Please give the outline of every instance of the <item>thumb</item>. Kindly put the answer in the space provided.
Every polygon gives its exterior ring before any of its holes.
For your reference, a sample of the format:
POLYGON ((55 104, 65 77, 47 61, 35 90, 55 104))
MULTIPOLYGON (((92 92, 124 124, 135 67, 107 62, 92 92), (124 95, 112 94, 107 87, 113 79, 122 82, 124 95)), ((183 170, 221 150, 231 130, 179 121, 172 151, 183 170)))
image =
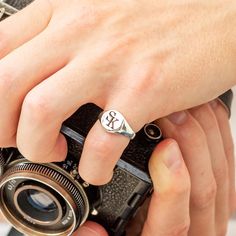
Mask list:
POLYGON ((157 146, 149 162, 149 168, 154 187, 154 192, 150 204, 147 218, 143 230, 143 236, 163 235, 185 235, 189 227, 189 212, 190 190, 190 178, 178 145, 173 139, 166 139, 157 146))
POLYGON ((73 233, 73 236, 108 236, 108 234, 104 228, 100 225, 94 222, 88 221, 82 225, 78 230, 73 233))

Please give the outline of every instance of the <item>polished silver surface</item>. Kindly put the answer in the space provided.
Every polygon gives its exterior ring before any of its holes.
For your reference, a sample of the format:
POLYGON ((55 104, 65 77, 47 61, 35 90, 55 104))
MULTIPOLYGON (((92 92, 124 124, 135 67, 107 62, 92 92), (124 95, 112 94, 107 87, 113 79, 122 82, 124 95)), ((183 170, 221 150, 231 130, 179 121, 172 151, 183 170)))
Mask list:
POLYGON ((109 110, 101 113, 99 117, 100 122, 103 128, 108 132, 117 134, 121 134, 129 138, 129 139, 133 139, 135 137, 135 133, 130 126, 124 117, 121 113, 115 110, 109 110))

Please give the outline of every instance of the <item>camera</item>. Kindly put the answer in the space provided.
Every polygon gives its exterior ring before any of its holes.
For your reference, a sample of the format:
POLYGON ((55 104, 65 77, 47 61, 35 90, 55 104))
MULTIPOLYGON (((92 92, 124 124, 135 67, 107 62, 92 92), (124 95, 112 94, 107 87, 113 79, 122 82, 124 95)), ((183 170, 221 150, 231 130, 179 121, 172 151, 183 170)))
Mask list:
POLYGON ((51 163, 45 164, 33 163, 25 159, 16 148, 6 148, 1 150, 0 161, 0 172, 1 176, 0 183, 0 207, 7 220, 19 231, 27 235, 41 235, 63 236, 70 235, 82 224, 88 219, 99 223, 105 227, 109 233, 109 235, 118 236, 124 235, 126 225, 152 191, 152 183, 148 171, 148 161, 154 148, 161 139, 161 130, 153 123, 147 124, 139 131, 124 151, 114 170, 114 174, 112 179, 108 184, 101 186, 92 186, 85 182, 80 176, 78 172, 79 159, 81 155, 85 138, 90 129, 97 120, 102 110, 94 104, 86 104, 80 108, 67 120, 63 124, 61 131, 66 137, 68 145, 68 153, 65 161, 58 163, 51 163))

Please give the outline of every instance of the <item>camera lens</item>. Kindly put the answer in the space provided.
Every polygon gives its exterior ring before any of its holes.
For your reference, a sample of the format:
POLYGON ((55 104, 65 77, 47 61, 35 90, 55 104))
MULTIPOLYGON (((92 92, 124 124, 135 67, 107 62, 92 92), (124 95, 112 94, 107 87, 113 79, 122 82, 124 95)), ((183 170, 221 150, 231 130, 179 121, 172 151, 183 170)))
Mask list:
POLYGON ((57 223, 61 219, 63 212, 62 208, 64 204, 65 205, 63 200, 56 192, 52 193, 52 191, 47 190, 38 186, 29 185, 25 185, 17 189, 15 193, 14 200, 16 207, 21 214, 25 217, 30 217, 35 223, 43 225, 52 225, 57 223))
POLYGON ((88 198, 83 188, 79 182, 75 181, 70 174, 63 170, 55 164, 51 163, 45 165, 29 162, 23 159, 18 161, 17 161, 5 172, 0 182, 0 206, 3 213, 12 225, 19 231, 26 235, 43 236, 67 236, 72 234, 78 226, 84 223, 88 216, 90 208, 88 198))
POLYGON ((43 213, 47 212, 48 213, 52 213, 56 212, 57 208, 56 203, 46 194, 37 190, 30 189, 23 192, 21 194, 18 198, 18 202, 21 202, 21 198, 24 197, 28 200, 27 201, 31 207, 38 210, 43 213), (21 196, 22 195, 24 196, 21 196))

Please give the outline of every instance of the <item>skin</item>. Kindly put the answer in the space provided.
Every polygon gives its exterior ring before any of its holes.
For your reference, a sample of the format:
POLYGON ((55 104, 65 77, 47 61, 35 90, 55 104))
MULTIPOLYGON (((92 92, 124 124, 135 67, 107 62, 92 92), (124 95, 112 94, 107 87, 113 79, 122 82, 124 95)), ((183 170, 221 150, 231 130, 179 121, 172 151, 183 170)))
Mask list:
MULTIPOLYGON (((62 0, 36 0, 33 4, 15 15, 0 23, 0 92, 1 96, 0 127, 0 147, 17 146, 22 154, 31 161, 40 162, 62 161, 67 154, 67 146, 64 136, 59 133, 62 122, 71 115, 83 104, 93 102, 105 110, 116 109, 123 114, 135 132, 146 123, 174 112, 202 104, 216 97, 236 83, 236 41, 236 3, 232 0, 190 0, 173 1, 175 0, 146 1, 70 0, 69 4, 62 0)), ((81 159, 79 171, 81 175, 87 182, 98 185, 106 183, 111 179, 114 166, 129 142, 128 138, 104 132, 98 121, 88 134, 81 159)))
MULTIPOLYGON (((235 205, 236 201, 234 178, 235 171, 234 160, 233 143, 231 133, 229 126, 228 115, 223 106, 218 102, 215 101, 186 111, 179 113, 172 115, 162 119, 157 122, 163 132, 166 139, 157 146, 153 153, 149 163, 149 169, 154 186, 154 192, 151 198, 147 200, 133 220, 129 224, 127 228, 127 236, 151 236, 155 235, 162 236, 197 236, 201 235, 208 236, 219 236, 226 235, 227 227, 229 218, 236 209, 235 205)), ((103 227, 94 222, 87 222, 75 232, 72 236, 109 236, 103 227)))
MULTIPOLYGON (((163 236, 200 236, 198 235, 210 236, 214 235, 219 236, 226 235, 228 220, 235 207, 236 200, 235 196, 234 177, 234 161, 232 153, 233 148, 232 139, 229 127, 228 115, 218 101, 213 103, 204 105, 185 111, 185 118, 183 121, 183 113, 174 114, 166 118, 161 119, 158 123, 162 129, 165 137, 170 137, 157 146, 151 158, 149 165, 150 172, 154 185, 154 193, 151 199, 150 205, 148 201, 130 224, 127 230, 127 236, 150 236, 154 235, 163 236)), ((108 236, 101 227, 96 224, 88 221, 74 236, 108 236)))

